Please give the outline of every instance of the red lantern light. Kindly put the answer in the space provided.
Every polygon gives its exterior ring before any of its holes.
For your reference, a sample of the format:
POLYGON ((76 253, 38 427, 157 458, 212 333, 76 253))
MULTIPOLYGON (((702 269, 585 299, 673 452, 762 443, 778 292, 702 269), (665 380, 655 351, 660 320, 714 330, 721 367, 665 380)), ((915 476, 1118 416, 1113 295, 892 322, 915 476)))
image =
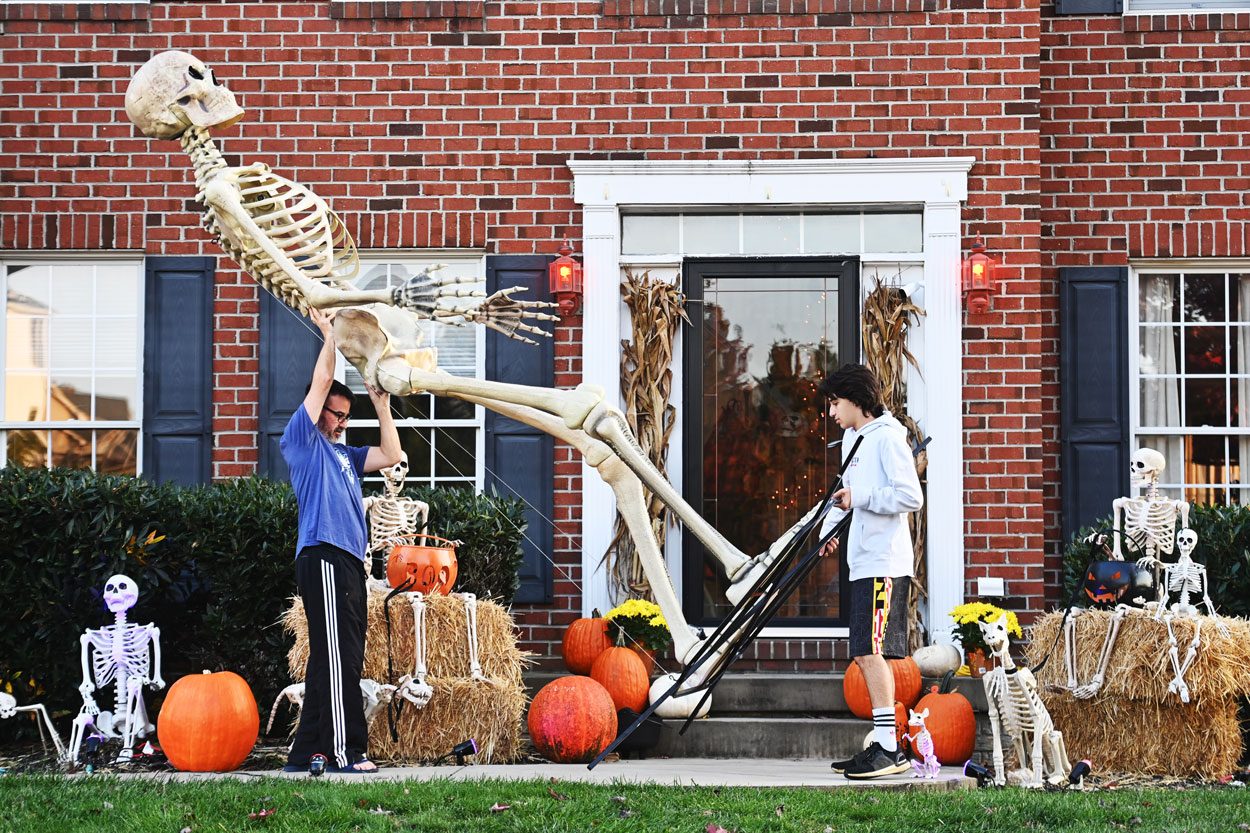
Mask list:
POLYGON ((990 309, 992 296, 997 292, 995 276, 997 261, 985 255, 985 245, 982 238, 977 238, 972 247, 972 254, 963 260, 962 267, 961 287, 967 309, 974 314, 982 314, 990 309))
POLYGON ((561 316, 567 317, 579 314, 583 292, 583 272, 581 264, 571 257, 573 250, 570 242, 566 241, 560 248, 560 256, 549 265, 549 291, 558 299, 561 316))

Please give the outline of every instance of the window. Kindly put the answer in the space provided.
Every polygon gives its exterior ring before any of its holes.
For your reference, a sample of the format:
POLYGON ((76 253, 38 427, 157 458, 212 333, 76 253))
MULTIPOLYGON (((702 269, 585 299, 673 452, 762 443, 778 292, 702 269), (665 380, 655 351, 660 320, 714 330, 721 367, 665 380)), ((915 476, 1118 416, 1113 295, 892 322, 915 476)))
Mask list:
POLYGON ((1200 503, 1248 503, 1250 489, 1242 485, 1242 463, 1250 461, 1250 272, 1183 271, 1143 271, 1136 273, 1137 321, 1134 330, 1137 381, 1131 405, 1134 413, 1133 447, 1151 447, 1164 454, 1167 464, 1160 486, 1169 495, 1200 503))
POLYGON ((0 437, 5 463, 34 467, 64 466, 120 474, 138 474, 141 403, 141 357, 142 263, 130 261, 10 261, 0 266, 4 303, 4 374, 0 386, 3 402, 0 437))
MULTIPOLYGON (((409 465, 407 485, 448 486, 480 490, 483 481, 484 409, 462 401, 423 393, 401 398, 392 396, 392 409, 409 465)), ((437 349, 439 368, 456 376, 484 378, 484 328, 472 325, 462 327, 423 321, 420 345, 437 349)), ((423 269, 440 261, 447 264, 434 274, 441 277, 470 278, 477 282, 459 285, 466 291, 484 289, 484 262, 478 255, 470 258, 413 259, 364 262, 355 285, 361 289, 395 288, 423 269)), ((357 395, 344 441, 351 445, 376 445, 380 441, 377 420, 360 375, 340 358, 340 377, 357 395)), ((453 306, 457 299, 446 299, 442 305, 453 306)), ((365 480, 381 483, 380 474, 365 480)))
POLYGON ((1199 13, 1220 13, 1250 10, 1250 0, 1126 0, 1124 9, 1127 14, 1199 13))
POLYGON ((644 255, 742 255, 765 254, 773 256, 808 254, 878 254, 919 253, 923 251, 922 215, 919 211, 903 212, 852 211, 841 213, 795 212, 791 213, 655 214, 627 214, 622 216, 622 255, 626 257, 644 255))

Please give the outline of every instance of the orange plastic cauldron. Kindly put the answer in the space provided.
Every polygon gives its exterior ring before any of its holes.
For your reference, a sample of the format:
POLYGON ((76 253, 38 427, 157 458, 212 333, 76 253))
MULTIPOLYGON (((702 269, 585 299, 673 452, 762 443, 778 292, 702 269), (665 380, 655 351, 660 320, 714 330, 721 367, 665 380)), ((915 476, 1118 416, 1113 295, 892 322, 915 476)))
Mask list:
POLYGON ((404 536, 411 539, 414 543, 396 545, 389 554, 387 565, 387 580, 392 588, 404 587, 406 591, 426 593, 450 593, 457 577, 459 567, 454 549, 461 543, 430 535, 404 536), (417 544, 423 540, 426 544, 417 544))

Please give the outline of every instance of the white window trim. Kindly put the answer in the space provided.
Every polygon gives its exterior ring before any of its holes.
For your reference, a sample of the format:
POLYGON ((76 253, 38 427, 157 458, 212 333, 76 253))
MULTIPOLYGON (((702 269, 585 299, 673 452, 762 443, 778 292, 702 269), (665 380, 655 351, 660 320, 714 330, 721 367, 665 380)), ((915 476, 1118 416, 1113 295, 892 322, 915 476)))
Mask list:
MULTIPOLYGON (((925 403, 917 403, 918 421, 934 441, 929 447, 928 536, 943 545, 930 548, 928 621, 932 640, 949 642, 946 613, 964 600, 964 558, 962 418, 962 307, 958 282, 961 247, 960 203, 967 198, 967 173, 976 160, 972 156, 875 160, 669 161, 621 161, 571 160, 567 163, 574 176, 574 201, 582 206, 585 271, 584 320, 597 322, 583 334, 583 382, 603 386, 608 403, 620 406, 620 346, 623 312, 618 283, 621 272, 620 219, 622 208, 735 206, 745 210, 781 206, 847 206, 922 205, 924 216, 924 305, 925 403)), ((582 613, 611 605, 609 579, 600 561, 612 538, 616 504, 610 490, 590 467, 583 465, 582 490, 582 613)), ((820 628, 767 628, 762 635, 790 638, 842 636, 846 629, 820 628)), ((665 558, 680 595, 681 565, 670 549, 665 558)), ((681 460, 680 436, 675 430, 669 459, 681 460)), ((914 260, 904 254, 890 260, 914 260)))
POLYGON ((1245 4, 1234 7, 1205 7, 1195 3, 1183 3, 1178 1, 1177 5, 1166 8, 1142 9, 1134 9, 1132 0, 1125 0, 1122 16, 1200 15, 1221 14, 1241 14, 1250 11, 1250 3, 1245 4))
MULTIPOLYGON (((42 264, 95 266, 101 263, 129 264, 136 270, 138 297, 136 303, 136 365, 135 418, 131 420, 79 420, 8 421, 0 410, 0 468, 8 465, 8 432, 16 430, 65 430, 69 428, 80 428, 93 431, 115 428, 136 430, 136 476, 143 475, 144 443, 143 418, 144 414, 145 332, 146 299, 144 258, 141 252, 117 251, 64 250, 44 252, 24 252, 19 255, 0 258, 0 409, 4 407, 6 395, 7 368, 5 350, 7 345, 8 297, 7 272, 9 267, 42 264)), ((93 471, 96 451, 94 432, 92 445, 93 471)), ((49 447, 48 468, 53 464, 49 447)))

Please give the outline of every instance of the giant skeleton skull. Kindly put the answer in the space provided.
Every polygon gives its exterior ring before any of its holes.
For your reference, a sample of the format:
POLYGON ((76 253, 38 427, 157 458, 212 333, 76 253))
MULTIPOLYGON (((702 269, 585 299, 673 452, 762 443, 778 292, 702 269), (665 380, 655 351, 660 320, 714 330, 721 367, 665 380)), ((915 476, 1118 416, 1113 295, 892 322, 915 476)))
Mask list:
POLYGON ((139 595, 137 583, 127 576, 120 574, 115 574, 107 580, 103 593, 103 599, 109 611, 115 614, 129 610, 136 604, 139 595))
POLYGON ((1166 459, 1160 452, 1149 448, 1140 448, 1131 456, 1130 469, 1130 476, 1136 486, 1149 486, 1157 483, 1166 467, 1166 459))
POLYGON ((217 82, 211 69, 189 53, 178 51, 166 51, 155 56, 137 72, 127 91, 125 106, 129 118, 147 137, 163 139, 177 138, 189 127, 226 127, 240 120, 245 113, 228 89, 217 82))

